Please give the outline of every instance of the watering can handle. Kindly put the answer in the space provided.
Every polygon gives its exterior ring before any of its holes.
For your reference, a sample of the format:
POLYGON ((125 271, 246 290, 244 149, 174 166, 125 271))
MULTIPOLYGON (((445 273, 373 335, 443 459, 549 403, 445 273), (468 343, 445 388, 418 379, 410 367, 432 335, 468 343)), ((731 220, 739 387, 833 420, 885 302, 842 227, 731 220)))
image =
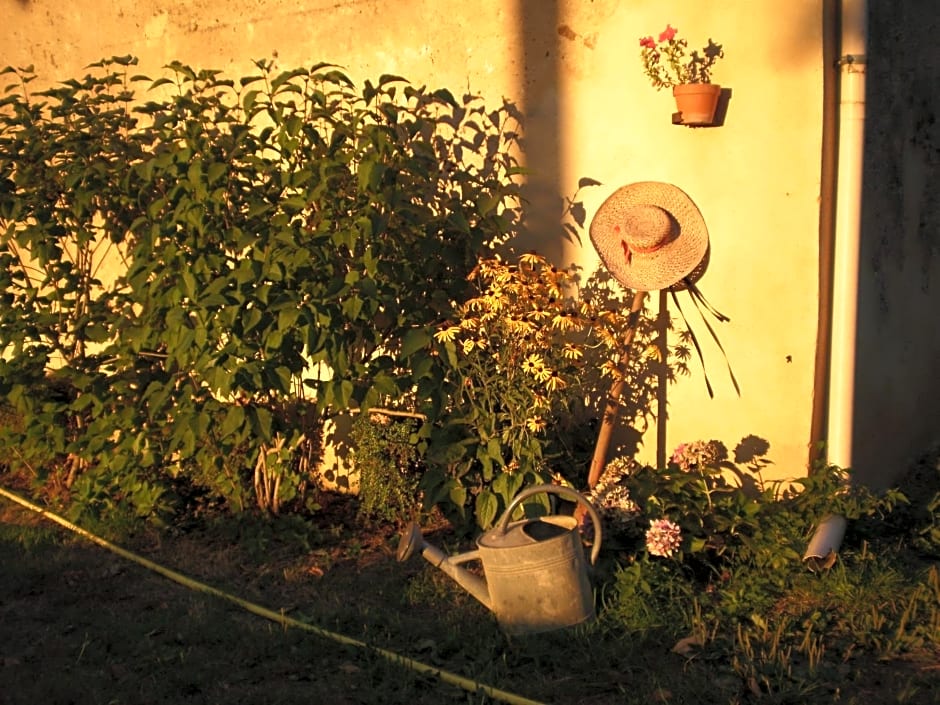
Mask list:
POLYGON ((558 485, 548 484, 542 484, 525 489, 514 498, 506 510, 496 527, 496 531, 500 534, 505 534, 507 529, 510 518, 513 512, 522 501, 534 495, 542 493, 556 494, 584 505, 594 525, 595 535, 590 558, 591 564, 595 564, 600 549, 602 537, 602 527, 600 519, 595 509, 582 494, 570 488, 558 485))

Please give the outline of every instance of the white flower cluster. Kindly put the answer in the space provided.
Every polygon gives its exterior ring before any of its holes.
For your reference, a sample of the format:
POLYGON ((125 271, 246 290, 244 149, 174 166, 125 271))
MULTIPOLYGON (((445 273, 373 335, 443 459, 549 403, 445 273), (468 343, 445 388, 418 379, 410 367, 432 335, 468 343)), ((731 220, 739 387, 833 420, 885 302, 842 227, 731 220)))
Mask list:
POLYGON ((627 476, 635 466, 635 461, 628 458, 616 458, 609 463, 601 477, 589 495, 589 499, 604 521, 613 529, 622 528, 636 520, 640 513, 640 509, 630 496, 628 488, 622 484, 623 478, 627 476))
POLYGON ((650 526, 646 533, 646 546, 650 555, 662 557, 672 557, 681 547, 682 540, 680 527, 669 519, 650 520, 650 526))

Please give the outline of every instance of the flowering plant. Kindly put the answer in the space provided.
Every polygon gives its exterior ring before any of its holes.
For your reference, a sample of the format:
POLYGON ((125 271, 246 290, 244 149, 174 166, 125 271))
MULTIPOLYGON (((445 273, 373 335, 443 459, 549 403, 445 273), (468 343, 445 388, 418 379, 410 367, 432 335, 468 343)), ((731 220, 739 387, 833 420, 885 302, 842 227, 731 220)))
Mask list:
POLYGON ((708 43, 700 53, 696 50, 687 55, 688 44, 686 39, 677 37, 677 30, 669 25, 659 34, 658 41, 652 36, 640 38, 641 56, 645 72, 652 84, 657 90, 680 84, 700 83, 710 83, 711 71, 716 61, 724 56, 722 47, 709 38, 708 43))
POLYGON ((728 450, 721 441, 714 440, 704 441, 699 440, 687 443, 681 443, 673 452, 670 461, 675 464, 682 470, 687 472, 709 468, 717 468, 724 462, 728 460, 728 450))
POLYGON ((480 527, 487 528, 525 482, 547 482, 547 458, 557 470, 570 454, 572 430, 588 412, 584 405, 599 384, 598 377, 627 377, 632 396, 626 399, 637 423, 643 420, 664 362, 675 371, 682 369, 677 347, 668 348, 663 362, 650 353, 630 357, 630 365, 622 366, 623 342, 631 325, 637 325, 635 341, 649 349, 658 334, 653 317, 642 315, 635 322, 618 297, 597 289, 592 279, 581 283, 575 268, 559 268, 535 252, 521 255, 515 264, 496 257, 480 260, 470 277, 478 294, 458 306, 454 319, 441 322, 433 337, 438 356, 447 363, 448 382, 453 385, 452 410, 444 416, 464 438, 452 442, 448 463, 453 470, 441 480, 474 496, 474 511, 480 527))
MULTIPOLYGON (((551 481, 571 485, 585 467, 584 459, 597 399, 610 388, 609 381, 623 382, 620 419, 638 429, 648 425, 661 379, 670 382, 687 373, 691 352, 689 330, 674 326, 671 318, 664 322, 644 310, 630 313, 629 294, 608 272, 600 270, 583 279, 579 267, 559 267, 531 251, 510 262, 497 255, 480 259, 468 278, 471 297, 453 305, 453 315, 438 322, 430 342, 430 358, 438 362, 415 372, 416 394, 424 400, 428 390, 446 389, 447 403, 430 407, 435 418, 415 433, 428 467, 420 481, 427 508, 437 504, 455 524, 474 520, 481 528, 488 529, 524 485, 551 481), (631 348, 644 352, 631 355, 631 348)), ((571 237, 580 239, 586 217, 579 189, 598 183, 584 177, 574 197, 566 199, 562 225, 571 237)))
POLYGON ((749 449, 766 454, 769 444, 759 448, 752 437, 747 437, 734 449, 735 464, 730 461, 728 448, 719 440, 697 440, 680 444, 673 453, 667 466, 659 469, 642 465, 631 458, 617 457, 610 461, 588 497, 605 524, 606 536, 623 550, 655 557, 701 565, 718 565, 728 558, 723 554, 746 550, 747 545, 741 534, 751 534, 754 513, 762 506, 757 497, 766 491, 765 500, 777 497, 776 488, 765 488, 759 477, 761 465, 755 465, 745 451, 749 449), (751 463, 747 468, 737 468, 738 460, 751 463), (745 481, 752 473, 758 474, 750 483, 745 481), (756 493, 744 488, 754 486, 756 493))

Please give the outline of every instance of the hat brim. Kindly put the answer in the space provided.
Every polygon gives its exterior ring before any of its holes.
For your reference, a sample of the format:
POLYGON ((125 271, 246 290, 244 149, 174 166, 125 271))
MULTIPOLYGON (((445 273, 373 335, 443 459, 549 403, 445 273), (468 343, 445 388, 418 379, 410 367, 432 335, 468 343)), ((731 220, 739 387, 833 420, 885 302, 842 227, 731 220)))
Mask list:
POLYGON ((698 208, 686 193, 674 185, 660 182, 638 182, 621 187, 605 200, 596 212, 589 229, 590 238, 604 265, 615 279, 627 288, 638 291, 651 291, 670 288, 680 282, 701 264, 708 248, 709 239, 705 221, 698 208), (627 258, 624 254, 623 239, 618 226, 623 222, 625 214, 635 206, 652 205, 663 209, 674 218, 679 228, 677 236, 655 251, 627 258))

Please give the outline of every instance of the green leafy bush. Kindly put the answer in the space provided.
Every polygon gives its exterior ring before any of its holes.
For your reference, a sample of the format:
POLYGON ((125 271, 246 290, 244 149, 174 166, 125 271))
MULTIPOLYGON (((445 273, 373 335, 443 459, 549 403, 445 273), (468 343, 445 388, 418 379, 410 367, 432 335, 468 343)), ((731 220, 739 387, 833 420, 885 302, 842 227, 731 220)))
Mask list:
POLYGON ((478 253, 510 238, 518 217, 513 106, 487 108, 479 98, 414 87, 400 77, 386 76, 359 89, 332 65, 277 71, 272 62, 257 61, 258 73, 236 79, 173 62, 158 80, 128 73, 137 60, 119 57, 93 65, 90 74, 32 94, 33 70, 6 68, 1 74, 15 79, 0 101, 0 359, 0 392, 25 420, 22 428, 5 427, 3 440, 22 448, 26 468, 43 487, 54 480, 71 489, 80 478, 85 508, 106 510, 116 491, 145 515, 160 506, 159 496, 184 474, 226 498, 235 510, 254 504, 270 513, 300 501, 311 480, 303 457, 324 416, 387 401, 445 407, 448 393, 432 358, 431 333, 463 296, 478 253))
MULTIPOLYGON (((754 457, 744 467, 730 460, 725 446, 717 440, 680 445, 667 467, 658 469, 623 460, 614 460, 590 496, 603 514, 610 547, 628 561, 619 580, 625 599, 636 599, 638 585, 654 593, 655 576, 662 574, 660 563, 671 564, 670 574, 682 576, 715 597, 712 605, 726 614, 744 616, 780 595, 803 569, 801 558, 817 521, 832 513, 855 521, 888 514, 905 499, 896 490, 877 496, 863 486, 851 483, 845 470, 830 466, 818 467, 809 477, 765 484, 759 473, 766 458, 754 457)), ((740 457, 740 444, 735 455, 740 457)))
POLYGON ((929 660, 940 641, 940 575, 928 552, 922 554, 905 497, 896 489, 877 495, 850 481, 850 472, 831 466, 816 467, 809 477, 787 483, 764 483, 759 474, 768 461, 766 443, 749 436, 730 454, 718 440, 680 445, 665 469, 646 468, 626 459, 615 460, 591 494, 604 519, 606 568, 601 624, 617 633, 661 644, 684 659, 685 668, 700 668, 733 689, 782 702, 806 701, 815 690, 828 703, 832 693, 826 688, 851 664, 918 653, 929 660), (819 520, 834 512, 851 520, 839 554, 824 569, 811 572, 800 558, 819 520), (891 535, 894 523, 905 527, 905 535, 891 535))

